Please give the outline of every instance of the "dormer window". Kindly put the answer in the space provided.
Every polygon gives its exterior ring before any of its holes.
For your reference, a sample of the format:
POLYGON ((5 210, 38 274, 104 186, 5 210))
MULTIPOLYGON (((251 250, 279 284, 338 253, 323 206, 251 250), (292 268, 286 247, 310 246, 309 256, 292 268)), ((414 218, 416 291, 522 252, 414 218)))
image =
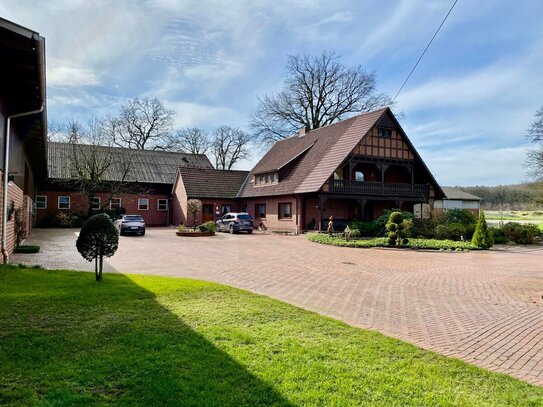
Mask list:
POLYGON ((378 128, 378 137, 383 138, 391 138, 392 134, 392 129, 388 128, 378 128))
POLYGON ((278 174, 276 171, 275 173, 271 173, 256 175, 255 176, 254 180, 255 186, 260 186, 273 185, 278 183, 278 174))

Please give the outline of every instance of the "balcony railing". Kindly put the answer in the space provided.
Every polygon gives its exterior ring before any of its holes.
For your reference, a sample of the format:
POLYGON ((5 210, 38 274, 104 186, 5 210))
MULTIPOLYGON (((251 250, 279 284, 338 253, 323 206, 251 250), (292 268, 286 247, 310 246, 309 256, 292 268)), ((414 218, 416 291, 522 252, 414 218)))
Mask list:
POLYGON ((423 184, 397 183, 386 183, 348 180, 331 180, 330 187, 330 192, 352 194, 377 195, 385 195, 402 196, 419 197, 428 195, 428 186, 423 184))

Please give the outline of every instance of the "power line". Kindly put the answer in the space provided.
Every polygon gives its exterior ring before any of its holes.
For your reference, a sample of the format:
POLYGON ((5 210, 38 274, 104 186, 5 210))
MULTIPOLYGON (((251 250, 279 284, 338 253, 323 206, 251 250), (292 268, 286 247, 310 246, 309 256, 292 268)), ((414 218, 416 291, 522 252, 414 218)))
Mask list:
POLYGON ((439 26, 431 39, 422 53, 414 66, 405 80, 395 96, 392 102, 393 103, 394 103, 400 93, 403 89, 406 84, 417 67, 419 63, 424 56, 430 46, 442 27, 455 6, 458 0, 454 0, 454 1, 451 7, 448 12, 439 26))

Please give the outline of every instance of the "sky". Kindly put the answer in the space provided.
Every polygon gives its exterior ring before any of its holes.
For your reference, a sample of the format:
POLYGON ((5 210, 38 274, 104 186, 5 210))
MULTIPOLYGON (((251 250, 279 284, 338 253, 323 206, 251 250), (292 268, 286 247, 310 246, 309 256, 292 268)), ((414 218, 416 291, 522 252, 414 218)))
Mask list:
MULTIPOLYGON (((267 1, 95 0, 1 0, 0 16, 39 32, 46 39, 48 118, 55 121, 83 120, 115 112, 126 100, 136 97, 158 97, 175 112, 175 127, 200 127, 210 131, 223 124, 249 130, 248 117, 260 97, 279 91, 286 74, 285 65, 289 54, 319 54, 324 50, 337 52, 345 66, 359 65, 376 73, 378 90, 394 96, 452 4, 452 0, 402 0, 267 1)), ((529 145, 524 137, 537 109, 543 106, 543 25, 541 21, 543 2, 535 0, 460 0, 397 100, 393 110, 401 114, 400 123, 439 183, 443 185, 496 185, 530 181, 523 163, 529 145)), ((252 146, 250 158, 239 165, 237 169, 250 169, 262 155, 262 149, 252 146)))

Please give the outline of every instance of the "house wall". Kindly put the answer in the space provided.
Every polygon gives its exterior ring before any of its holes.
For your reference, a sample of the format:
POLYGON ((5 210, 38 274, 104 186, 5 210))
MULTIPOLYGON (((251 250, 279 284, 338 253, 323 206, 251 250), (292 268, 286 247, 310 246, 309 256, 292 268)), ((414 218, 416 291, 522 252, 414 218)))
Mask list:
POLYGON ((434 213, 440 214, 444 212, 449 209, 462 209, 471 211, 475 216, 479 216, 479 214, 481 203, 480 201, 443 199, 444 200, 436 200, 434 203, 434 213))
MULTIPOLYGON (((82 192, 64 191, 38 191, 38 195, 43 195, 47 197, 47 207, 44 209, 36 209, 36 222, 38 226, 51 226, 56 224, 56 217, 59 212, 72 213, 77 216, 87 216, 88 212, 88 201, 86 196, 82 192), (70 209, 58 209, 58 196, 70 196, 70 209)), ((170 210, 162 211, 158 211, 158 199, 169 199, 168 194, 120 194, 113 197, 117 198, 121 198, 121 207, 125 209, 127 214, 134 214, 141 215, 145 221, 147 226, 165 226, 169 224, 170 210), (149 198, 149 206, 148 210, 138 210, 138 198, 149 198)), ((111 196, 107 193, 97 193, 95 197, 100 197, 102 206, 111 196)), ((109 209, 109 205, 102 208, 109 209)))
POLYGON ((172 213, 172 224, 174 225, 187 224, 187 214, 186 212, 188 199, 186 193, 185 188, 180 176, 177 176, 173 189, 172 196, 172 203, 171 207, 172 213))
MULTIPOLYGON (((296 197, 289 195, 290 196, 269 197, 265 197, 246 199, 242 200, 242 205, 247 205, 247 211, 254 219, 255 227, 257 227, 261 224, 269 230, 276 230, 287 231, 295 233, 298 231, 298 224, 300 224, 300 218, 299 213, 301 208, 297 208, 296 201, 297 201, 296 197), (280 203, 291 203, 292 218, 288 219, 279 219, 278 212, 280 203), (266 218, 257 218, 255 212, 255 204, 266 204, 266 218)), ((298 198, 298 204, 301 205, 301 200, 298 198)))
MULTIPOLYGON (((7 197, 8 207, 11 207, 11 203, 13 202, 13 209, 24 209, 24 202, 27 197, 23 194, 23 190, 19 186, 12 182, 9 182, 8 185, 7 197)), ((14 229, 15 225, 15 216, 12 211, 11 219, 7 221, 6 232, 6 247, 8 254, 12 253, 15 246, 15 233, 14 229)), ((26 225, 28 225, 29 221, 27 216, 23 216, 26 225)), ((3 187, 3 183, 0 183, 0 194, 2 193, 3 187)), ((0 217, 0 228, 2 221, 2 217, 0 217)), ((26 234, 28 235, 29 227, 26 234)))

